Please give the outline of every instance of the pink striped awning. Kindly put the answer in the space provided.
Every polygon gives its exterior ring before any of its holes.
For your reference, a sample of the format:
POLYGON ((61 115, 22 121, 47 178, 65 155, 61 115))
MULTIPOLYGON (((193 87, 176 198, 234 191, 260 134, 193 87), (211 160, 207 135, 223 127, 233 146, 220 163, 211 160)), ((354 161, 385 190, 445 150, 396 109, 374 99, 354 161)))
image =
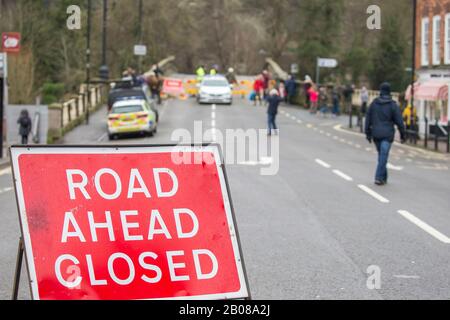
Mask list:
MULTIPOLYGON (((423 83, 414 83, 414 99, 418 100, 427 101, 448 100, 448 86, 450 82, 436 81, 431 80, 423 83)), ((405 97, 408 101, 411 97, 411 85, 409 85, 405 93, 405 97)))

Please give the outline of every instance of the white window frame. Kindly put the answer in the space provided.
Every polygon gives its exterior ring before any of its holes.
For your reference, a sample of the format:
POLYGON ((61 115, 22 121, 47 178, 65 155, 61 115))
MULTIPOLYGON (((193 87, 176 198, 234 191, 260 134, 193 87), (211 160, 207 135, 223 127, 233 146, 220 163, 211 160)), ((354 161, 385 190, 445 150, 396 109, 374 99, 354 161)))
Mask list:
POLYGON ((444 52, 445 50, 444 56, 445 54, 445 64, 450 65, 450 13, 448 14, 446 14, 445 19, 445 48, 444 52))
POLYGON ((440 65, 441 63, 441 30, 442 32, 441 23, 441 16, 438 15, 433 17, 433 24, 432 33, 433 31, 432 40, 432 48, 433 46, 432 53, 432 61, 433 65, 440 65))
POLYGON ((429 31, 430 29, 429 18, 423 18, 422 20, 421 45, 421 62, 422 66, 429 66, 429 31))

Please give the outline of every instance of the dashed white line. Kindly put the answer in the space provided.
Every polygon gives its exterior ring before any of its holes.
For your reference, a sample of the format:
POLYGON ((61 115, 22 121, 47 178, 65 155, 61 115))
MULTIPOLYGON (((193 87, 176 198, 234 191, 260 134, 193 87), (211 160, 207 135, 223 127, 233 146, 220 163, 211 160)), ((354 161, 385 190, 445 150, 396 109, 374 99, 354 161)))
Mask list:
POLYGON ((212 110, 211 117, 212 119, 216 119, 216 113, 213 111, 212 110))
POLYGON ((394 275, 393 277, 401 279, 420 279, 420 276, 408 275, 394 275))
POLYGON ((303 121, 298 119, 297 122, 297 123, 302 124, 303 122, 303 121))
POLYGON ((2 194, 13 190, 13 188, 11 187, 7 187, 9 188, 0 189, 0 194, 2 194))
POLYGON ((216 110, 216 105, 214 103, 212 106, 212 110, 216 110))
POLYGON ((432 236, 442 242, 446 244, 450 244, 450 238, 449 238, 437 230, 407 211, 403 210, 399 210, 398 213, 411 222, 432 236))
POLYGON ((353 178, 338 170, 333 170, 333 173, 337 175, 347 181, 353 181, 353 178))
POLYGON ((216 120, 212 119, 214 120, 211 120, 211 126, 214 128, 216 125, 216 120))
POLYGON ((315 162, 324 167, 329 169, 330 167, 331 169, 331 165, 330 165, 322 160, 318 159, 316 159, 315 162))
POLYGON ((8 174, 11 174, 11 168, 9 168, 11 167, 0 170, 0 176, 8 174))
POLYGON ((358 185, 359 188, 364 191, 370 195, 374 198, 383 203, 389 203, 390 201, 379 194, 368 187, 364 185, 358 185))
POLYGON ((106 139, 107 133, 105 133, 97 139, 97 142, 100 142, 104 140, 105 137, 106 139))

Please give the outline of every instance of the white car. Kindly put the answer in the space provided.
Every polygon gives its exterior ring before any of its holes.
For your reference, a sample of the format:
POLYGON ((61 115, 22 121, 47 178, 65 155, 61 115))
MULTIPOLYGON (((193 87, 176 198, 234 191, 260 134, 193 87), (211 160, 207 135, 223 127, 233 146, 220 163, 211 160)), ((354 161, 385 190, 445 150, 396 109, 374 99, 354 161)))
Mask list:
POLYGON ((197 100, 200 104, 205 103, 209 103, 226 104, 231 105, 233 101, 232 92, 232 87, 228 81, 224 76, 205 76, 203 80, 199 86, 199 92, 198 90, 197 100))

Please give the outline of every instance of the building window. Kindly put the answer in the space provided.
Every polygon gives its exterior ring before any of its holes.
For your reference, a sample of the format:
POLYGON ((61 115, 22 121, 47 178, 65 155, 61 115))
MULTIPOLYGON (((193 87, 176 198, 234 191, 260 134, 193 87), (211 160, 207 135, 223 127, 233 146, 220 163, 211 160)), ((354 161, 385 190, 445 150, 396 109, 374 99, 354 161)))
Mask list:
POLYGON ((445 64, 450 64, 450 14, 447 14, 445 18, 445 64))
POLYGON ((441 63, 441 17, 436 15, 433 19, 433 55, 432 53, 433 59, 433 65, 440 65, 441 63))
POLYGON ((429 20, 428 18, 424 18, 423 20, 422 18, 422 48, 421 53, 422 59, 422 66, 428 66, 429 64, 429 20))

